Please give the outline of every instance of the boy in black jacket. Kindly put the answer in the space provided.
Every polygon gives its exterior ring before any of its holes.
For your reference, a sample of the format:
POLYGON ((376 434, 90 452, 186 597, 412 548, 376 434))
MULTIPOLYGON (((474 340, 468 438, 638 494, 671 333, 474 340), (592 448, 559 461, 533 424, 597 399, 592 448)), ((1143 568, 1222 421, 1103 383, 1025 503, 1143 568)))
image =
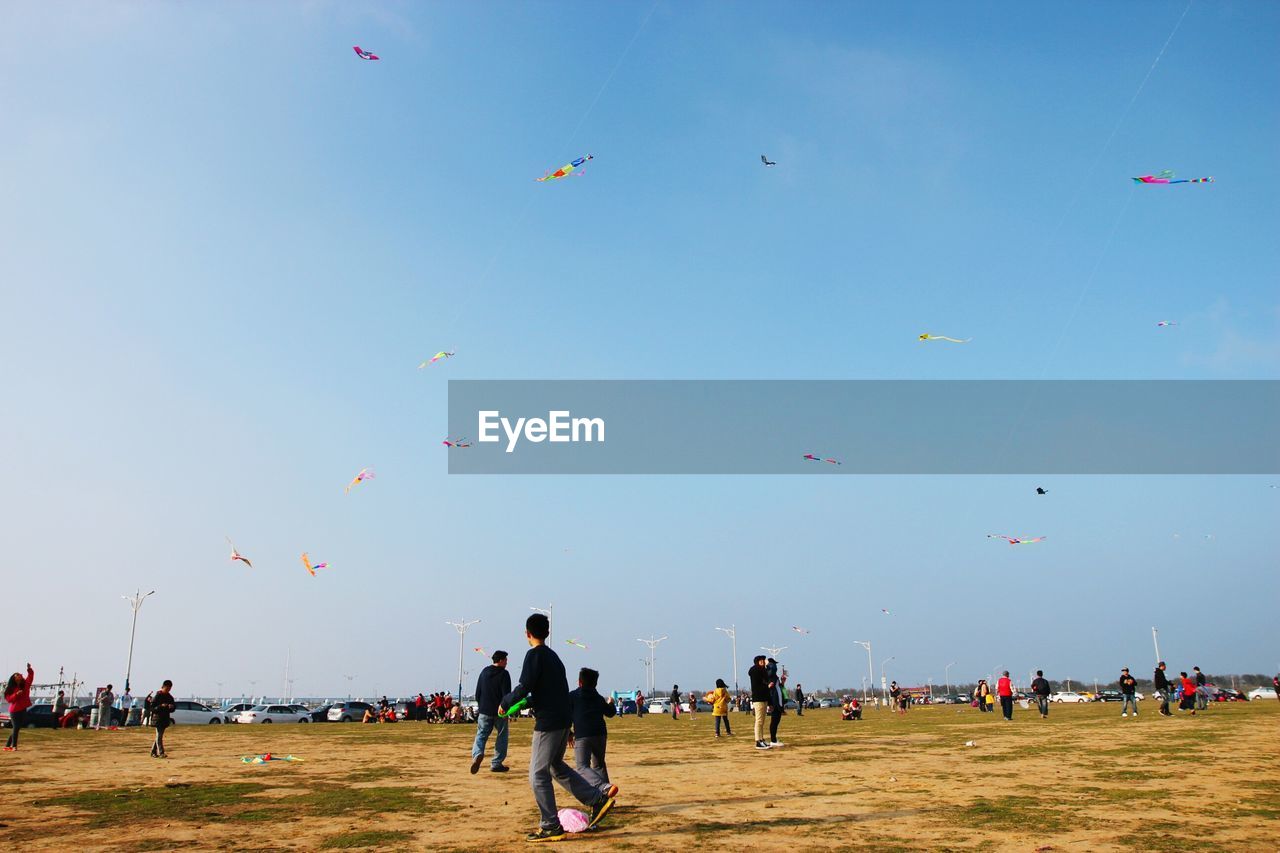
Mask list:
POLYGON ((598 787, 601 792, 611 797, 616 796, 618 788, 610 783, 605 758, 607 735, 606 717, 611 718, 617 714, 613 698, 604 699, 597 690, 599 672, 585 667, 580 670, 577 689, 569 694, 573 731, 572 739, 577 772, 598 787))
POLYGON ((564 838, 565 832, 560 823, 552 779, 568 790, 582 803, 591 807, 590 826, 595 827, 614 806, 615 798, 598 789, 573 770, 564 760, 571 720, 569 696, 564 666, 558 656, 545 644, 551 630, 546 614, 535 613, 526 620, 526 638, 531 648, 526 654, 516 687, 500 702, 500 713, 504 714, 514 704, 527 696, 535 718, 529 769, 530 784, 540 813, 540 828, 525 839, 531 842, 557 841, 564 838))

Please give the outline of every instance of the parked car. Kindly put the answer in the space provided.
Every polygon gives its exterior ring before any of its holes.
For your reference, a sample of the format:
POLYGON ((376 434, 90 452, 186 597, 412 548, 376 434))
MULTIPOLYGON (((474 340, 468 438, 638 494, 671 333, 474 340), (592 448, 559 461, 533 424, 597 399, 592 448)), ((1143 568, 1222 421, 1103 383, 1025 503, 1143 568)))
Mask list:
POLYGON ((249 724, 296 723, 310 723, 310 715, 304 711, 299 711, 287 705, 273 704, 275 705, 257 705, 239 714, 236 718, 236 723, 249 724))
MULTIPOLYGON (((27 710, 27 716, 24 724, 24 728, 57 728, 57 721, 53 715, 53 705, 49 703, 38 703, 30 706, 27 710)), ((9 728, 12 724, 8 712, 0 712, 0 727, 9 728)))
POLYGON ((1106 703, 1113 702, 1123 702, 1123 695, 1120 691, 1114 690, 1105 690, 1098 693, 1097 701, 1106 703))
POLYGON ((206 725, 211 724, 218 725, 224 722, 224 715, 222 711, 214 709, 200 702, 183 700, 175 702, 175 710, 170 717, 174 724, 193 724, 206 725))
POLYGON ((241 712, 248 710, 254 707, 255 703, 249 702, 240 702, 222 709, 223 718, 225 723, 233 723, 241 712))
POLYGON ((312 722, 329 722, 328 711, 333 707, 333 704, 326 704, 318 708, 308 712, 312 722))
POLYGON ((328 710, 328 720, 336 722, 361 722, 367 709, 374 708, 372 704, 361 701, 348 701, 335 702, 328 710))
POLYGON ((1227 688, 1217 687, 1213 685, 1209 685, 1210 695, 1213 701, 1217 702, 1240 701, 1249 701, 1247 697, 1243 693, 1227 688))
MULTIPOLYGON (((89 725, 94 711, 97 707, 96 704, 90 703, 81 706, 79 710, 81 720, 85 726, 89 725)), ((112 726, 123 726, 123 712, 118 708, 112 707, 110 710, 110 721, 103 721, 103 725, 112 726)))
POLYGON ((1249 700, 1268 699, 1274 699, 1277 695, 1273 687, 1267 686, 1260 686, 1248 692, 1246 696, 1249 700))
POLYGON ((637 712, 637 705, 635 699, 629 698, 623 698, 616 701, 617 713, 621 715, 635 715, 637 712))
POLYGON ((651 699, 647 708, 647 712, 653 714, 667 714, 671 712, 670 699, 651 699))
POLYGON ((829 708, 836 707, 840 704, 836 700, 828 699, 823 699, 818 702, 819 708, 829 708))
MULTIPOLYGON (((710 713, 713 709, 711 704, 699 699, 696 704, 696 710, 700 713, 710 713)), ((680 704, 681 713, 687 713, 690 709, 689 703, 687 701, 680 704)))
POLYGON ((1082 694, 1072 691, 1060 691, 1050 695, 1050 701, 1056 703, 1084 703, 1088 701, 1082 694))

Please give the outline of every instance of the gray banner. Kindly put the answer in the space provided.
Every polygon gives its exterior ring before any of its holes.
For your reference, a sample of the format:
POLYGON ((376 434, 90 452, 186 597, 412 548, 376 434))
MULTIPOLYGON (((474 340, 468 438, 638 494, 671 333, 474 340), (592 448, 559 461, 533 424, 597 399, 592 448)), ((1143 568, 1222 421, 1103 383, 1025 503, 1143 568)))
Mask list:
POLYGON ((1280 381, 768 381, 450 380, 449 385, 449 436, 471 446, 448 448, 450 474, 1280 474, 1280 381))

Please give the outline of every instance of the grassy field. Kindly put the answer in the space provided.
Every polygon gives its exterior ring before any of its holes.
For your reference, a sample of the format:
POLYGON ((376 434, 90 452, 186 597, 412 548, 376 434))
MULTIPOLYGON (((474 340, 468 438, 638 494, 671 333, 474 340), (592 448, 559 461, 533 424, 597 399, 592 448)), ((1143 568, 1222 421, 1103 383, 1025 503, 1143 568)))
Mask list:
MULTIPOLYGON (((917 708, 904 717, 872 711, 862 723, 843 723, 833 710, 783 718, 781 750, 753 750, 749 715, 733 714, 736 737, 713 739, 710 716, 627 718, 610 722, 609 767, 623 793, 603 830, 566 841, 587 848, 635 850, 694 846, 715 849, 966 850, 980 846, 1014 850, 1277 850, 1280 835, 1280 701, 1215 706, 1197 717, 1159 718, 1148 701, 1138 719, 1120 719, 1117 705, 1054 706, 1049 721, 1019 709, 1012 724, 965 707, 917 708)), ((0 842, 23 849, 168 850, 188 848, 241 850, 394 848, 468 851, 512 848, 537 822, 525 772, 530 725, 525 721, 513 729, 509 774, 468 774, 472 727, 413 724, 178 727, 168 735, 169 761, 148 758, 150 731, 25 731, 20 752, 4 754, 0 842), (267 751, 302 756, 305 762, 244 766, 239 756, 267 751)))

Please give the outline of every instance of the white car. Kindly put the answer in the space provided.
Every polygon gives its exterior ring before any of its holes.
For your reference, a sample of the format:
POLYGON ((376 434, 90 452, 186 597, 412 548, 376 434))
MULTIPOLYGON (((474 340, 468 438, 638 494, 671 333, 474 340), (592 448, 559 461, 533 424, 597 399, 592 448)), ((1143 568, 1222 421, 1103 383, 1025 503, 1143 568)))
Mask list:
POLYGON ((1060 691, 1050 696, 1050 701, 1056 703, 1085 703, 1089 701, 1086 697, 1073 691, 1060 691))
POLYGON ((1262 699, 1274 699, 1277 695, 1273 687, 1267 686, 1261 686, 1249 691, 1245 696, 1251 701, 1262 699))
POLYGON ((236 718, 236 723, 247 724, 296 723, 310 723, 310 715, 306 713, 282 704, 274 704, 272 705, 257 705, 239 714, 236 718))
POLYGON ((224 723, 224 716, 222 712, 211 708, 199 702, 182 700, 175 702, 176 709, 171 714, 171 723, 188 725, 192 724, 215 725, 224 723))
POLYGON ((647 707, 648 714, 667 714, 671 712, 671 705, 669 699, 656 699, 650 701, 647 707))

